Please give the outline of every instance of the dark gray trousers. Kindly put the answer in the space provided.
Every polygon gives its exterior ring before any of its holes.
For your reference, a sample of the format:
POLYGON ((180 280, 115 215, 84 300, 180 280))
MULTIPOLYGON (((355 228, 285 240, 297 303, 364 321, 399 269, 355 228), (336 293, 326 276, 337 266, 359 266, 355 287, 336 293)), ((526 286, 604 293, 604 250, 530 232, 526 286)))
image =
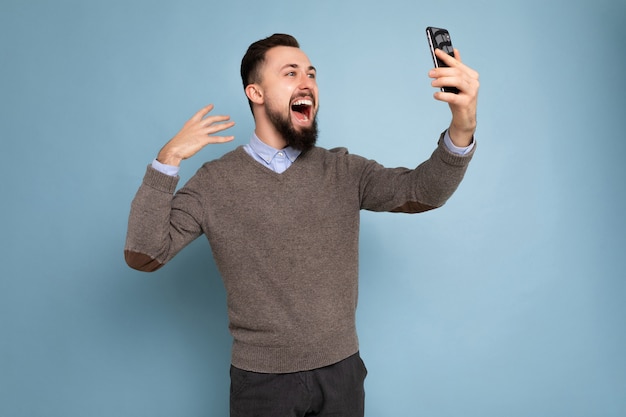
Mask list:
POLYGON ((231 366, 230 417, 302 417, 307 416, 328 417, 332 416, 351 417, 364 417, 364 381, 367 374, 366 368, 358 352, 342 361, 326 367, 308 371, 285 374, 267 374, 245 371, 231 366))

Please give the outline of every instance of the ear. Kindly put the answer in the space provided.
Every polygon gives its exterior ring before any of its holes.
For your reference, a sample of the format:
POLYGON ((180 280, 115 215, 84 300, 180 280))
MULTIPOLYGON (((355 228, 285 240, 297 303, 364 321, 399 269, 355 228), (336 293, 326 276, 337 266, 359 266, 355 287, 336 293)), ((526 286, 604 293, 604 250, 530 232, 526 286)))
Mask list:
POLYGON ((263 104, 264 100, 264 97, 263 92, 261 88, 258 84, 249 84, 245 89, 246 96, 247 96, 250 101, 256 104, 263 104))

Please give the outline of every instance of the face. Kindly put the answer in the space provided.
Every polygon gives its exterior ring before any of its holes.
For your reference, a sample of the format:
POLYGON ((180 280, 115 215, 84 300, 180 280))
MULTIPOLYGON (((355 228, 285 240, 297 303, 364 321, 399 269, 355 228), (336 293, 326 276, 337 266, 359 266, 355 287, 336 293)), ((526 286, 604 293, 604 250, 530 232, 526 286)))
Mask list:
POLYGON ((317 137, 318 90, 316 80, 316 71, 305 54, 299 48, 287 47, 276 47, 267 51, 265 64, 262 70, 262 80, 260 84, 265 94, 264 106, 268 118, 287 143, 297 149, 306 150, 314 145, 317 137))

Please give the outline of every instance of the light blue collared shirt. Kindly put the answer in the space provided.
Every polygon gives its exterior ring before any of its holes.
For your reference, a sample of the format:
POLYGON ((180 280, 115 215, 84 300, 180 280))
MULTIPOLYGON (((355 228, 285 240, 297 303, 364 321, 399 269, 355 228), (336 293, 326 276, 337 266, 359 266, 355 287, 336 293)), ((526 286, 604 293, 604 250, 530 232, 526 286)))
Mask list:
POLYGON ((244 146, 244 150, 257 161, 277 173, 282 173, 291 166, 291 165, 302 152, 289 146, 280 150, 274 148, 261 141, 256 134, 253 134, 248 144, 244 146))
MULTIPOLYGON (((249 143, 244 146, 245 151, 258 162, 277 173, 282 173, 289 168, 302 152, 291 147, 278 150, 264 143, 253 133, 249 143)), ((464 155, 470 152, 474 146, 474 141, 467 147, 458 147, 453 144, 447 130, 444 135, 444 143, 451 152, 460 155, 464 155)), ((174 176, 178 175, 179 167, 163 164, 155 159, 152 163, 153 168, 167 175, 174 176)))

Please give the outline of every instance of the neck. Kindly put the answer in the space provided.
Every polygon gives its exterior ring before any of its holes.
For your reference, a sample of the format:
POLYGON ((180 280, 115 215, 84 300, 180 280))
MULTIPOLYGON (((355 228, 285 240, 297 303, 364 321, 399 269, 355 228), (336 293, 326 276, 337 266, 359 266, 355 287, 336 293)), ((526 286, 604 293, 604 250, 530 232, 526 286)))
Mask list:
POLYGON ((255 133, 259 139, 268 145, 276 149, 284 149, 287 145, 287 141, 278 132, 274 126, 267 118, 263 117, 259 117, 254 121, 256 122, 255 129, 255 133))

